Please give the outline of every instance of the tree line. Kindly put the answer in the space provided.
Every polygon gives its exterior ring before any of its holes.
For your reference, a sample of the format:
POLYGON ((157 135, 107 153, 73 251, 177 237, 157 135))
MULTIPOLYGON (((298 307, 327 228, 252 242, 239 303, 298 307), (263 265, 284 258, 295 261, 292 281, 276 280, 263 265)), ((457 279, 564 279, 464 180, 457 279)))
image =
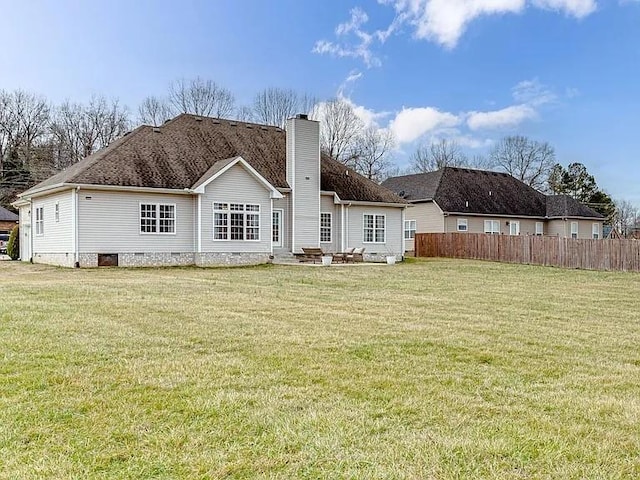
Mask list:
POLYGON ((552 145, 522 136, 508 136, 496 143, 485 156, 468 157, 457 142, 446 138, 419 145, 412 155, 409 170, 402 171, 394 165, 393 154, 396 143, 392 130, 366 123, 359 117, 352 103, 341 97, 321 101, 316 97, 290 89, 270 87, 257 93, 249 105, 240 105, 231 91, 211 80, 196 78, 191 80, 181 79, 170 83, 164 96, 147 96, 140 104, 135 115, 116 99, 95 96, 85 103, 67 101, 55 106, 43 96, 20 90, 9 92, 0 89, 0 205, 8 206, 17 194, 106 146, 137 125, 144 124, 158 126, 181 113, 188 113, 284 127, 287 119, 298 113, 305 113, 320 122, 321 147, 324 152, 367 177, 378 182, 397 174, 426 172, 449 166, 490 169, 505 171, 534 188, 547 193, 567 194, 603 213, 610 223, 624 233, 635 227, 637 212, 629 202, 614 203, 610 196, 597 187, 595 180, 581 163, 572 163, 565 168, 557 162, 552 145))

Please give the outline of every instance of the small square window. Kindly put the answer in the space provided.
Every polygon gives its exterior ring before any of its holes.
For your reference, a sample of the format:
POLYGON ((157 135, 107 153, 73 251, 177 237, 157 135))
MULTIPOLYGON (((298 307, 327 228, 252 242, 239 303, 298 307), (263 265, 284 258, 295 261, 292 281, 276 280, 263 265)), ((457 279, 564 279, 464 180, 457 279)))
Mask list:
POLYGON ((467 232, 468 230, 468 219, 457 219, 457 231, 462 232, 467 232))

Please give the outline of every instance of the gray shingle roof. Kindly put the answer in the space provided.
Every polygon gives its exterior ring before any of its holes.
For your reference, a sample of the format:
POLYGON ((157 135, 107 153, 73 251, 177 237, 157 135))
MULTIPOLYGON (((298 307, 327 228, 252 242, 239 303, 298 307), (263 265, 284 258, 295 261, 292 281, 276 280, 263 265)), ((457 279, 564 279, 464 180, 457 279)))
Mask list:
POLYGON ((450 167, 446 167, 434 172, 397 177, 386 180, 383 185, 409 201, 434 200, 444 212, 449 212, 491 215, 505 215, 535 217, 564 216, 573 216, 595 218, 603 218, 598 213, 569 197, 562 199, 554 197, 548 197, 506 173, 450 167))
MULTIPOLYGON (((159 127, 141 126, 108 146, 56 175, 35 186, 32 190, 61 183, 182 189, 190 188, 208 171, 221 165, 224 161, 241 156, 270 183, 277 188, 288 188, 286 177, 286 132, 277 127, 182 114, 159 127)), ((334 191, 344 200, 396 203, 406 202, 387 189, 351 171, 349 175, 345 175, 346 167, 323 155, 321 162, 321 189, 328 191, 334 191)))
POLYGON ((14 213, 1 206, 0 207, 0 221, 12 221, 10 222, 18 221, 19 218, 17 214, 14 213))

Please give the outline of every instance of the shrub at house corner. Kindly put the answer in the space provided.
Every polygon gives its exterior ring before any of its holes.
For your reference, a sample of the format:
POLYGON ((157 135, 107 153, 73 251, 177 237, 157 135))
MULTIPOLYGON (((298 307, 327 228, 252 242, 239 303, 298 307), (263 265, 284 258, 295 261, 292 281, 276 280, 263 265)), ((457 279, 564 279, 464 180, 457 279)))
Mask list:
POLYGON ((9 237, 7 245, 7 253, 12 260, 18 260, 20 252, 19 251, 19 227, 15 226, 12 230, 9 237))

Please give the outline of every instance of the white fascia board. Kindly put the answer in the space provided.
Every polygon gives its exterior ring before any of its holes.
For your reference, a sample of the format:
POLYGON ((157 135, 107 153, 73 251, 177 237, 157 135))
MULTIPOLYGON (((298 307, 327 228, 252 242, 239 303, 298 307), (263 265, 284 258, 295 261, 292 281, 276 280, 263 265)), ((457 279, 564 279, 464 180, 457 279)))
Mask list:
POLYGON ((456 212, 442 212, 446 215, 466 216, 477 217, 486 217, 513 218, 536 219, 541 220, 545 220, 547 217, 539 216, 515 215, 497 214, 482 214, 478 213, 456 212))
POLYGON ((206 186, 221 176, 234 166, 239 164, 245 168, 252 176, 268 190, 270 191, 270 198, 275 199, 283 198, 283 195, 261 175, 245 160, 240 155, 231 162, 213 175, 196 188, 191 191, 201 194, 205 193, 206 186))
POLYGON ((406 208, 410 205, 402 203, 379 202, 363 201, 358 201, 350 200, 348 201, 344 201, 345 204, 356 206, 376 206, 383 207, 406 208))
POLYGON ((158 193, 180 195, 192 195, 195 193, 188 189, 174 189, 162 188, 144 187, 126 186, 104 185, 88 184, 67 183, 56 185, 30 193, 26 198, 35 198, 70 189, 92 190, 105 191, 120 191, 146 193, 158 193))
POLYGON ((336 192, 328 191, 322 191, 321 189, 320 193, 321 195, 328 196, 333 196, 334 198, 334 204, 340 204, 343 202, 342 201, 336 192))

